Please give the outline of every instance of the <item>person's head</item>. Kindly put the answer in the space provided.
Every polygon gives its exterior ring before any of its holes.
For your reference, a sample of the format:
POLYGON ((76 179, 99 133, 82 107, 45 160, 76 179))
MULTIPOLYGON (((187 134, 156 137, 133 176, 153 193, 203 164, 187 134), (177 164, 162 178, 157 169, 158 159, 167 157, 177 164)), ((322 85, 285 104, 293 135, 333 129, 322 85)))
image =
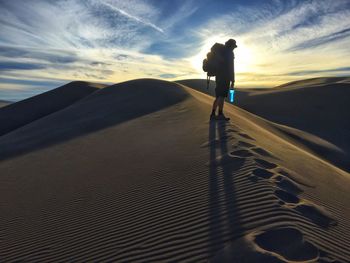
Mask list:
POLYGON ((237 47, 236 42, 234 39, 229 39, 229 40, 225 42, 225 46, 233 50, 234 49, 237 47))

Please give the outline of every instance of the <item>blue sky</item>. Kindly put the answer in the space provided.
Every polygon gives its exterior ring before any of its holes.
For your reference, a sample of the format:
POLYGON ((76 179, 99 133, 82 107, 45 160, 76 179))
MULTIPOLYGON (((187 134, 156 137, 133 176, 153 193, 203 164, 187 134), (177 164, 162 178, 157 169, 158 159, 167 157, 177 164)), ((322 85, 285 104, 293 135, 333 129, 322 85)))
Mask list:
POLYGON ((263 87, 272 86, 299 79, 323 76, 339 76, 350 75, 349 55, 350 51, 350 0, 288 1, 277 0, 265 1, 242 0, 238 1, 152 0, 61 0, 54 1, 34 0, 2 0, 0 4, 0 100, 18 100, 58 86, 73 80, 82 80, 107 83, 114 83, 137 78, 148 77, 172 80, 188 78, 204 78, 205 74, 201 71, 201 62, 212 45, 216 42, 223 42, 230 38, 236 38, 238 46, 235 52, 236 58, 236 86, 241 87, 263 87))

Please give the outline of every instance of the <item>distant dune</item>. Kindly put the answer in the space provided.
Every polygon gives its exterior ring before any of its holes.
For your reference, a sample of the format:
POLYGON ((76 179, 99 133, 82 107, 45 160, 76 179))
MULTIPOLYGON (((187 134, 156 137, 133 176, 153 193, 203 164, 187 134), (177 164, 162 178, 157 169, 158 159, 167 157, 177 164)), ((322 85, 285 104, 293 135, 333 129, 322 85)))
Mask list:
POLYGON ((60 110, 70 105, 102 87, 107 86, 102 84, 98 84, 76 81, 52 90, 9 105, 6 107, 0 109, 0 136, 36 120, 60 110))
POLYGON ((9 101, 0 100, 0 108, 1 108, 8 105, 12 103, 13 102, 9 101))
POLYGON ((151 79, 139 79, 101 88, 98 84, 74 82, 59 88, 54 93, 45 93, 21 102, 14 103, 0 110, 2 120, 11 120, 11 116, 24 116, 11 126, 1 120, 0 163, 0 257, 3 262, 27 261, 32 262, 168 262, 197 261, 224 262, 350 262, 349 194, 350 174, 298 144, 275 124, 228 103, 225 109, 232 122, 208 122, 213 97, 181 84, 151 79), (78 86, 80 91, 74 95, 78 86), (30 109, 37 109, 36 114, 30 109))
MULTIPOLYGON (((276 127, 282 131, 296 142, 315 153, 350 172, 350 113, 349 109, 350 87, 350 78, 316 78, 306 80, 291 82, 272 89, 256 89, 252 90, 238 89, 237 91, 236 100, 234 104, 244 109, 276 124, 276 127)), ((211 94, 214 94, 215 83, 211 83, 211 89, 207 92, 205 80, 184 80, 180 82, 203 92, 211 94)))

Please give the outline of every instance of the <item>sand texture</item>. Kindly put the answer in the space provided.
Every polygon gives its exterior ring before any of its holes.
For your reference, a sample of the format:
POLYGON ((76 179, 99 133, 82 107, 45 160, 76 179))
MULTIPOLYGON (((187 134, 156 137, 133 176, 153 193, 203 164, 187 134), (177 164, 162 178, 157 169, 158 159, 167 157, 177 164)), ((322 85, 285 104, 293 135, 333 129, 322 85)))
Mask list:
POLYGON ((226 114, 231 118, 230 122, 208 122, 213 98, 190 87, 175 83, 149 79, 140 79, 101 88, 85 83, 72 83, 80 92, 74 97, 67 88, 49 96, 56 106, 52 109, 46 105, 46 98, 34 97, 0 109, 1 122, 0 155, 0 262, 181 262, 350 262, 350 214, 349 203, 350 175, 340 166, 313 152, 299 140, 290 137, 277 125, 236 106, 226 104, 226 114), (6 118, 12 121, 3 123, 6 118), (34 114, 31 109, 39 110, 34 114))

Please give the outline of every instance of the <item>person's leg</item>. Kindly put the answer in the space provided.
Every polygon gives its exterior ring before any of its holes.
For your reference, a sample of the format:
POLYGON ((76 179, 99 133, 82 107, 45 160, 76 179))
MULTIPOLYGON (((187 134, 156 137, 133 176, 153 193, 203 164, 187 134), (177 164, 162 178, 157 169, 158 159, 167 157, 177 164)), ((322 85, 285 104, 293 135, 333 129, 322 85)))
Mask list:
POLYGON ((216 119, 218 120, 222 120, 229 121, 230 119, 231 118, 227 118, 223 113, 224 103, 225 97, 219 97, 218 105, 219 109, 219 113, 216 119))
POLYGON ((216 109, 218 106, 218 100, 216 97, 213 103, 212 109, 212 113, 210 114, 215 115, 216 109))
POLYGON ((219 98, 218 96, 218 104, 217 102, 219 109, 219 114, 223 114, 224 100, 225 98, 220 96, 219 98))

